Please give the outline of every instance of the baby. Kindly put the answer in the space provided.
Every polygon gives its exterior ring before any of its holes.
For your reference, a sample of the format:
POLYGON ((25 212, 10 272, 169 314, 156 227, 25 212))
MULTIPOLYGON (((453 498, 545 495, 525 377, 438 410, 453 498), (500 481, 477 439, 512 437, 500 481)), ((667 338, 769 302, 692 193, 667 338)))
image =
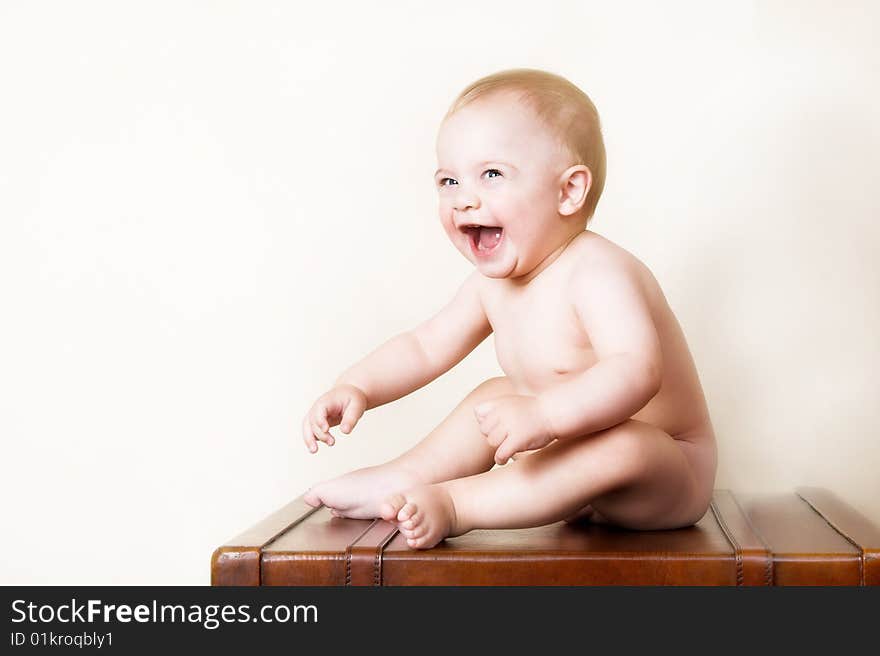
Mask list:
POLYGON ((444 309, 411 330, 395 336, 339 376, 333 388, 315 401, 302 423, 303 440, 313 454, 319 441, 333 446, 332 426, 350 434, 365 410, 399 399, 444 374, 493 332, 498 360, 505 375, 482 382, 424 439, 402 455, 382 465, 360 469, 312 487, 303 497, 311 506, 326 505, 335 517, 382 518, 397 525, 410 547, 423 549, 476 528, 522 528, 560 521, 586 520, 639 530, 670 529, 697 523, 709 506, 716 470, 716 441, 698 375, 682 331, 655 278, 637 257, 587 228, 605 184, 605 151, 596 107, 582 91, 563 77, 533 69, 514 69, 479 79, 460 94, 441 123, 437 141, 439 216, 448 238, 475 267, 444 309))

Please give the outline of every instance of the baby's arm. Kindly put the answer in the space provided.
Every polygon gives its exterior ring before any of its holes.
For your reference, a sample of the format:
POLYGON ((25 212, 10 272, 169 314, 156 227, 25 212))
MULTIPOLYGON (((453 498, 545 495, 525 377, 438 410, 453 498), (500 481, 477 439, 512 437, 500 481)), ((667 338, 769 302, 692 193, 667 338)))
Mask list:
POLYGON ((344 415, 343 432, 350 432, 363 411, 398 399, 427 384, 447 371, 460 361, 491 333, 491 328, 482 306, 477 286, 479 273, 475 271, 467 278, 451 301, 435 315, 417 326, 390 339, 340 375, 332 389, 315 402, 304 421, 304 440, 313 452, 317 450, 316 439, 332 444, 334 440, 327 430, 341 422, 344 415), (358 407, 355 411, 345 414, 344 406, 358 407), (350 402, 353 395, 358 397, 357 403, 350 402))
POLYGON ((412 329, 390 339, 339 376, 335 384, 350 384, 362 390, 368 399, 367 410, 398 399, 422 387, 447 371, 460 361, 492 332, 482 307, 477 287, 477 271, 467 278, 451 301, 435 315, 412 329))
POLYGON ((575 310, 591 342, 598 362, 578 376, 538 395, 538 404, 555 438, 564 439, 589 434, 618 424, 632 417, 656 395, 661 385, 662 357, 660 344, 643 286, 634 264, 596 263, 580 267, 574 272, 569 288, 575 310))

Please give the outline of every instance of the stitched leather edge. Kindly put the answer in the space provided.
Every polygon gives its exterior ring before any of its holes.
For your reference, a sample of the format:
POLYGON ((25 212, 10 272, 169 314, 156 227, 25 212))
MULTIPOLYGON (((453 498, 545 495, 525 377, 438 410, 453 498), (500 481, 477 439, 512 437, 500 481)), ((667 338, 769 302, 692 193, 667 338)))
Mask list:
POLYGON ((710 507, 717 523, 734 551, 736 564, 736 586, 742 586, 744 581, 742 549, 730 531, 726 523, 717 507, 714 498, 710 502, 710 507))
POLYGON ((796 495, 800 498, 833 529, 840 535, 857 549, 860 555, 859 560, 859 582, 860 586, 866 586, 865 567, 866 554, 865 549, 839 527, 825 514, 819 509, 806 497, 797 490, 796 495))
POLYGON ((377 587, 382 586, 382 557, 384 548, 399 532, 396 526, 392 525, 380 519, 375 519, 346 549, 345 559, 346 563, 346 569, 345 586, 367 585, 371 584, 377 587))
POLYGON ((378 587, 382 585, 382 567, 384 552, 384 550, 388 543, 398 534, 399 530, 396 526, 390 531, 384 540, 377 546, 375 559, 374 580, 374 585, 378 587))
POLYGON ((737 569, 737 585, 746 585, 747 566, 749 575, 749 586, 756 583, 770 586, 774 585, 774 555, 763 536, 759 533, 732 490, 726 489, 717 489, 713 495, 710 505, 719 526, 734 551, 737 569), (742 528, 749 532, 739 536, 747 540, 744 545, 735 537, 739 530, 739 521, 743 524, 742 528), (757 558, 763 559, 763 572, 755 570, 757 558), (763 575, 763 582, 755 581, 754 574, 763 575), (729 523, 730 518, 736 520, 733 526, 729 523))
POLYGON ((352 549, 357 543, 361 539, 373 528, 378 520, 374 519, 368 527, 360 534, 346 547, 345 556, 345 586, 351 586, 351 571, 352 549))
POLYGON ((772 550, 768 546, 764 537, 759 532, 750 519, 748 515, 742 507, 735 495, 731 492, 730 494, 736 506, 747 523, 761 543, 765 550, 767 557, 765 561, 764 578, 765 585, 769 586, 773 586, 773 570, 774 556, 772 550))
MULTIPOLYGON (((257 585, 263 586, 263 560, 264 550, 282 536, 319 510, 322 506, 310 507, 273 534, 261 543, 256 542, 248 546, 241 546, 234 544, 238 538, 234 538, 216 550, 215 555, 227 553, 243 553, 248 552, 256 555, 255 564, 257 585)), ((212 585, 214 585, 215 574, 213 564, 215 560, 219 562, 219 558, 212 559, 212 585)), ((237 536, 243 537, 247 533, 237 536)))
POLYGON ((266 542, 260 546, 261 555, 263 550, 269 546, 290 530, 321 509, 324 506, 320 505, 312 508, 290 523, 284 528, 275 534, 266 542))
POLYGON ((310 509, 289 524, 283 529, 274 534, 269 540, 260 546, 259 550, 258 569, 260 585, 263 586, 263 558, 264 550, 289 531, 301 523, 316 512, 320 510, 324 506, 320 505, 310 509))

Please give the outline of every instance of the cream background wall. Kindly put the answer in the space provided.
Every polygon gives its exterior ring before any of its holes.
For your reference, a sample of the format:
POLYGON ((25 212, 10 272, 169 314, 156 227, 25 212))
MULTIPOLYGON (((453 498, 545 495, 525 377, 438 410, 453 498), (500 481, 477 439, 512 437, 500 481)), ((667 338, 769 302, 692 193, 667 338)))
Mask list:
POLYGON ((591 95, 602 115, 609 157, 608 182, 592 228, 628 249, 653 268, 689 338, 719 435, 718 488, 784 491, 803 484, 827 486, 880 523, 880 408, 878 402, 880 295, 878 172, 880 168, 880 51, 871 29, 880 23, 878 4, 867 2, 480 3, 90 2, 0 3, 0 481, 3 509, 0 584, 205 584, 212 549, 325 477, 390 458, 425 435, 475 384, 499 372, 489 339, 454 371, 410 397, 368 413, 353 436, 314 457, 302 447, 298 427, 304 411, 346 365, 440 307, 468 272, 468 263, 447 243, 436 218, 434 139, 438 122, 457 91, 481 75, 516 66, 544 68, 568 77, 591 95))

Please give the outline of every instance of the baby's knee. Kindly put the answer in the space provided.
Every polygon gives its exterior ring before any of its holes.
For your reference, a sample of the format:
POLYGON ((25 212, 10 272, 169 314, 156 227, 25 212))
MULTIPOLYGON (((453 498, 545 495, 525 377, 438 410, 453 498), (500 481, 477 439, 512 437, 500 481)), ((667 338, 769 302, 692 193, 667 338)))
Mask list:
POLYGON ((605 438, 609 440, 613 456, 614 467, 618 470, 617 474, 622 481, 632 481, 644 476, 649 472, 655 464, 657 456, 657 440, 663 436, 656 434, 659 430, 643 422, 632 420, 628 420, 605 431, 605 438))
POLYGON ((474 389, 469 395, 469 397, 478 398, 493 398, 503 395, 513 393, 513 388, 509 379, 505 376, 501 376, 491 378, 483 382, 474 389))

